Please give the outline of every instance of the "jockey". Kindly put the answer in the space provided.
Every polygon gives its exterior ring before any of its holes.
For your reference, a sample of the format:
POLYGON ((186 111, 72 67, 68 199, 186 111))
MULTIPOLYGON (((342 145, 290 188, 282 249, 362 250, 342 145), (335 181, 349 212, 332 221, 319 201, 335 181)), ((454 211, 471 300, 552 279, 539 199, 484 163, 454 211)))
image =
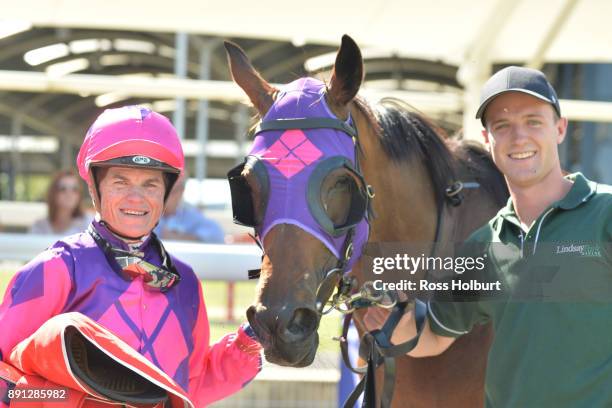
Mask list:
MULTIPOLYGON (((184 167, 184 158, 180 141, 174 128, 164 116, 143 107, 128 106, 117 109, 110 109, 101 114, 90 128, 78 154, 77 163, 80 176, 86 181, 96 212, 95 219, 84 232, 67 237, 57 242, 19 270, 10 283, 0 308, 0 360, 10 364, 12 350, 54 316, 70 312, 79 312, 106 328, 160 369, 179 385, 196 407, 201 407, 238 391, 258 373, 261 367, 260 345, 250 327, 245 324, 213 345, 209 345, 210 330, 200 282, 190 267, 166 252, 161 242, 152 231, 161 217, 168 194, 184 167)), ((0 388, 0 405, 8 403, 0 388)))

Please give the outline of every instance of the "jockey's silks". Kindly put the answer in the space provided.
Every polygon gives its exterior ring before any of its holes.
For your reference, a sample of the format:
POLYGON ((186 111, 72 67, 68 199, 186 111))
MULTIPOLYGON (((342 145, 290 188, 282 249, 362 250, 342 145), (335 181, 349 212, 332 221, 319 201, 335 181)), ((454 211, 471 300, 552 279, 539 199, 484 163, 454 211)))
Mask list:
MULTIPOLYGON (((106 328, 162 370, 180 386, 198 408, 235 392, 252 379, 261 368, 260 345, 253 337, 252 330, 246 324, 234 334, 228 335, 209 347, 209 325, 200 283, 190 267, 175 258, 171 258, 181 277, 181 282, 167 292, 151 291, 139 276, 130 281, 111 268, 103 252, 88 233, 84 232, 60 240, 23 267, 10 282, 0 309, 0 327, 7 328, 0 337, 0 354, 5 362, 15 346, 33 333, 45 322, 55 315, 68 312, 79 312, 106 328)), ((160 256, 147 239, 140 248, 146 261, 156 265, 161 265, 160 256)), ((127 245, 98 223, 94 223, 98 232, 114 246, 129 251, 127 245)))

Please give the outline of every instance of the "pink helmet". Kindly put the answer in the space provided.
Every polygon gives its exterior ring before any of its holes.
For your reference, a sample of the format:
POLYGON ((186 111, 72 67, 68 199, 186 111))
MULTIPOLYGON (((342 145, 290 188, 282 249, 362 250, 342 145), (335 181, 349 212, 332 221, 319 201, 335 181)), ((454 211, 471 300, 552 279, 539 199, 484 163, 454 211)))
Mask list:
POLYGON ((175 175, 174 180, 184 168, 184 157, 180 140, 171 122, 165 116, 140 106, 126 106, 121 108, 105 110, 96 120, 88 131, 77 158, 77 165, 80 175, 86 182, 90 182, 89 170, 93 167, 107 167, 112 166, 156 169, 175 175))

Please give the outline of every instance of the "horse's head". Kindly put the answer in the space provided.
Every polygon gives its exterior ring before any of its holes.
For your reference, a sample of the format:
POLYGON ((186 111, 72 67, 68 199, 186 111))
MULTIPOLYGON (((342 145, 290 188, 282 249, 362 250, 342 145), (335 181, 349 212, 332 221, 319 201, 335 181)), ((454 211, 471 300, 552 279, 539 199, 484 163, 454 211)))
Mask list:
POLYGON ((248 320, 262 342, 268 361, 282 365, 305 366, 312 362, 318 345, 318 328, 322 309, 344 272, 348 270, 359 256, 361 246, 367 241, 368 227, 366 216, 368 201, 367 187, 359 170, 355 125, 351 117, 351 102, 358 92, 363 76, 363 62, 359 48, 349 36, 344 35, 329 85, 311 78, 303 78, 277 89, 265 81, 253 67, 242 50, 234 44, 225 43, 233 79, 249 97, 262 119, 256 131, 253 146, 244 163, 229 172, 235 222, 254 227, 264 250, 256 301, 247 311, 248 320))

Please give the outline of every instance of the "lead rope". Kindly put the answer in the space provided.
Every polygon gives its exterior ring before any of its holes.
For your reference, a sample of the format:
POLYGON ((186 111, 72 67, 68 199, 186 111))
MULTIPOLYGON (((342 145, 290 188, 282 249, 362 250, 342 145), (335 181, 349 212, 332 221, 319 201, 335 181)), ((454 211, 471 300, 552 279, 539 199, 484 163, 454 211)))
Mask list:
MULTIPOLYGON (((404 355, 413 349, 417 344, 424 326, 427 308, 425 303, 415 299, 415 302, 397 302, 389 317, 381 329, 372 331, 365 334, 362 340, 368 349, 367 366, 354 368, 348 360, 348 349, 345 341, 341 350, 348 368, 355 373, 364 374, 360 381, 344 403, 344 408, 353 408, 362 392, 364 396, 362 406, 364 408, 371 408, 376 407, 376 393, 375 370, 379 365, 384 365, 384 382, 380 403, 381 408, 389 408, 393 397, 396 371, 395 358, 404 355), (407 308, 412 308, 414 304, 417 333, 413 338, 399 345, 393 345, 390 340, 393 332, 407 308)), ((343 331, 348 331, 351 314, 345 318, 343 331)))

